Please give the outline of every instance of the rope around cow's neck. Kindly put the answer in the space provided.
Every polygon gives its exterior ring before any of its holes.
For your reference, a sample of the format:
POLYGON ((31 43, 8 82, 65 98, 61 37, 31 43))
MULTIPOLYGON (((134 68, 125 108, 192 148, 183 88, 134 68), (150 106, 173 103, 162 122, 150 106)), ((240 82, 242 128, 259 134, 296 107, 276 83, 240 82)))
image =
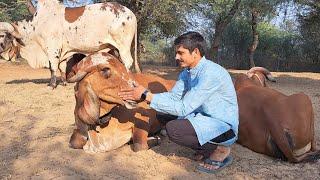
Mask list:
POLYGON ((254 73, 253 76, 256 76, 261 84, 263 87, 264 85, 262 81, 258 75, 254 73))

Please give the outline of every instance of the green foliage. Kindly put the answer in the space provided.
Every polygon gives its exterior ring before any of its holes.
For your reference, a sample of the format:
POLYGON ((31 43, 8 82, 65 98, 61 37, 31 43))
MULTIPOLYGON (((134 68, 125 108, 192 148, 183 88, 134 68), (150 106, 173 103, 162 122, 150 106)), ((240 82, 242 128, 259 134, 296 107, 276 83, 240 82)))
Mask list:
POLYGON ((303 38, 303 42, 302 46, 304 53, 309 60, 313 62, 320 62, 320 29, 319 31, 320 23, 320 2, 315 0, 307 0, 309 1, 304 0, 300 0, 299 3, 305 7, 305 10, 300 14, 299 19, 300 24, 299 29, 300 27, 300 32, 303 38))
MULTIPOLYGON (((171 41, 168 39, 162 40, 164 39, 158 39, 150 38, 151 41, 145 40, 142 43, 144 44, 146 51, 141 54, 141 57, 140 62, 144 64, 171 65, 175 65, 174 50, 171 46, 171 41)), ((150 39, 148 38, 143 38, 146 39, 150 39)))
POLYGON ((11 21, 9 22, 17 21, 28 18, 32 17, 31 16, 29 13, 25 4, 25 1, 13 0, 0 0, 0 21, 11 21))
MULTIPOLYGON (((303 55, 299 44, 301 44, 301 38, 298 34, 282 30, 275 26, 267 22, 263 22, 258 25, 258 31, 260 39, 259 45, 256 51, 255 56, 256 61, 258 66, 265 66, 271 69, 275 69, 280 68, 273 66, 279 61, 299 61, 303 60, 303 55)), ((251 42, 251 33, 250 26, 249 22, 244 19, 240 19, 238 18, 231 23, 225 31, 223 40, 222 45, 222 49, 220 63, 227 67, 248 68, 247 58, 248 60, 247 50, 251 42)))
MULTIPOLYGON (((188 1, 183 1, 183 2, 172 0, 164 0, 160 1, 156 0, 117 0, 115 1, 127 7, 132 10, 135 14, 138 20, 138 29, 139 33, 144 34, 152 34, 158 37, 171 37, 175 36, 180 33, 185 29, 185 10, 188 5, 188 1)), ((99 2, 106 2, 106 0, 96 1, 99 2)))
POLYGON ((293 33, 286 31, 281 30, 278 28, 268 23, 261 23, 259 26, 258 30, 260 35, 260 44, 258 48, 258 52, 261 54, 265 54, 268 57, 279 60, 294 59, 295 57, 299 57, 299 51, 297 46, 296 46, 300 40, 300 38, 298 34, 293 33))

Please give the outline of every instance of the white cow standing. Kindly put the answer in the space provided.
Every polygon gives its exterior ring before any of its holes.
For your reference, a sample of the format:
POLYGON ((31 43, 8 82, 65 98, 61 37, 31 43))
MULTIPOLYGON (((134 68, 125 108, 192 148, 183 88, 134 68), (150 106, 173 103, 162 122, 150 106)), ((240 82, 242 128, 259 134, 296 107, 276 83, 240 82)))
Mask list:
POLYGON ((65 72, 66 61, 74 54, 79 53, 87 55, 102 50, 106 51, 110 48, 117 48, 121 58, 127 69, 131 67, 133 60, 131 53, 131 44, 135 36, 135 61, 137 56, 136 49, 137 51, 137 21, 135 16, 131 10, 117 3, 105 3, 93 4, 77 8, 67 8, 56 0, 39 0, 38 8, 37 12, 34 16, 32 21, 28 22, 24 21, 18 22, 18 25, 12 24, 5 22, 0 22, 0 53, 4 55, 12 51, 13 48, 18 48, 22 57, 27 60, 31 67, 36 68, 49 67, 51 72, 51 77, 50 86, 56 87, 56 73, 59 67, 62 72, 65 72), (5 33, 5 36, 1 36, 1 33, 5 33))

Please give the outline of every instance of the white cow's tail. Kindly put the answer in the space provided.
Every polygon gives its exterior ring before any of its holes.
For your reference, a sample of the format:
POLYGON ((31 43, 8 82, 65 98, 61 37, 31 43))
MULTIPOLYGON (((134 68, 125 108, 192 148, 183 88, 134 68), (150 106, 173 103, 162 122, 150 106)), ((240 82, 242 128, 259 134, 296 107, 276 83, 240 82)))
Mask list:
POLYGON ((137 32, 138 26, 136 26, 135 33, 135 40, 134 44, 135 42, 134 47, 135 47, 134 54, 134 66, 135 70, 137 73, 141 73, 141 69, 140 69, 137 57, 138 45, 138 30, 137 32))

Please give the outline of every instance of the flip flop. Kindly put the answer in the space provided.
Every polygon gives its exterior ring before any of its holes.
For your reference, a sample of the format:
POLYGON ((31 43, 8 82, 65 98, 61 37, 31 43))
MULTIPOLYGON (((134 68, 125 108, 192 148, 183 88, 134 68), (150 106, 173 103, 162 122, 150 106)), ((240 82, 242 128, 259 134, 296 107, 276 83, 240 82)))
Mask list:
POLYGON ((232 163, 233 159, 231 156, 229 156, 226 158, 221 162, 221 161, 210 160, 212 159, 208 158, 205 161, 204 159, 204 164, 210 164, 208 165, 218 166, 218 168, 216 169, 210 169, 200 165, 197 168, 198 170, 202 172, 211 173, 215 173, 219 171, 232 163))

